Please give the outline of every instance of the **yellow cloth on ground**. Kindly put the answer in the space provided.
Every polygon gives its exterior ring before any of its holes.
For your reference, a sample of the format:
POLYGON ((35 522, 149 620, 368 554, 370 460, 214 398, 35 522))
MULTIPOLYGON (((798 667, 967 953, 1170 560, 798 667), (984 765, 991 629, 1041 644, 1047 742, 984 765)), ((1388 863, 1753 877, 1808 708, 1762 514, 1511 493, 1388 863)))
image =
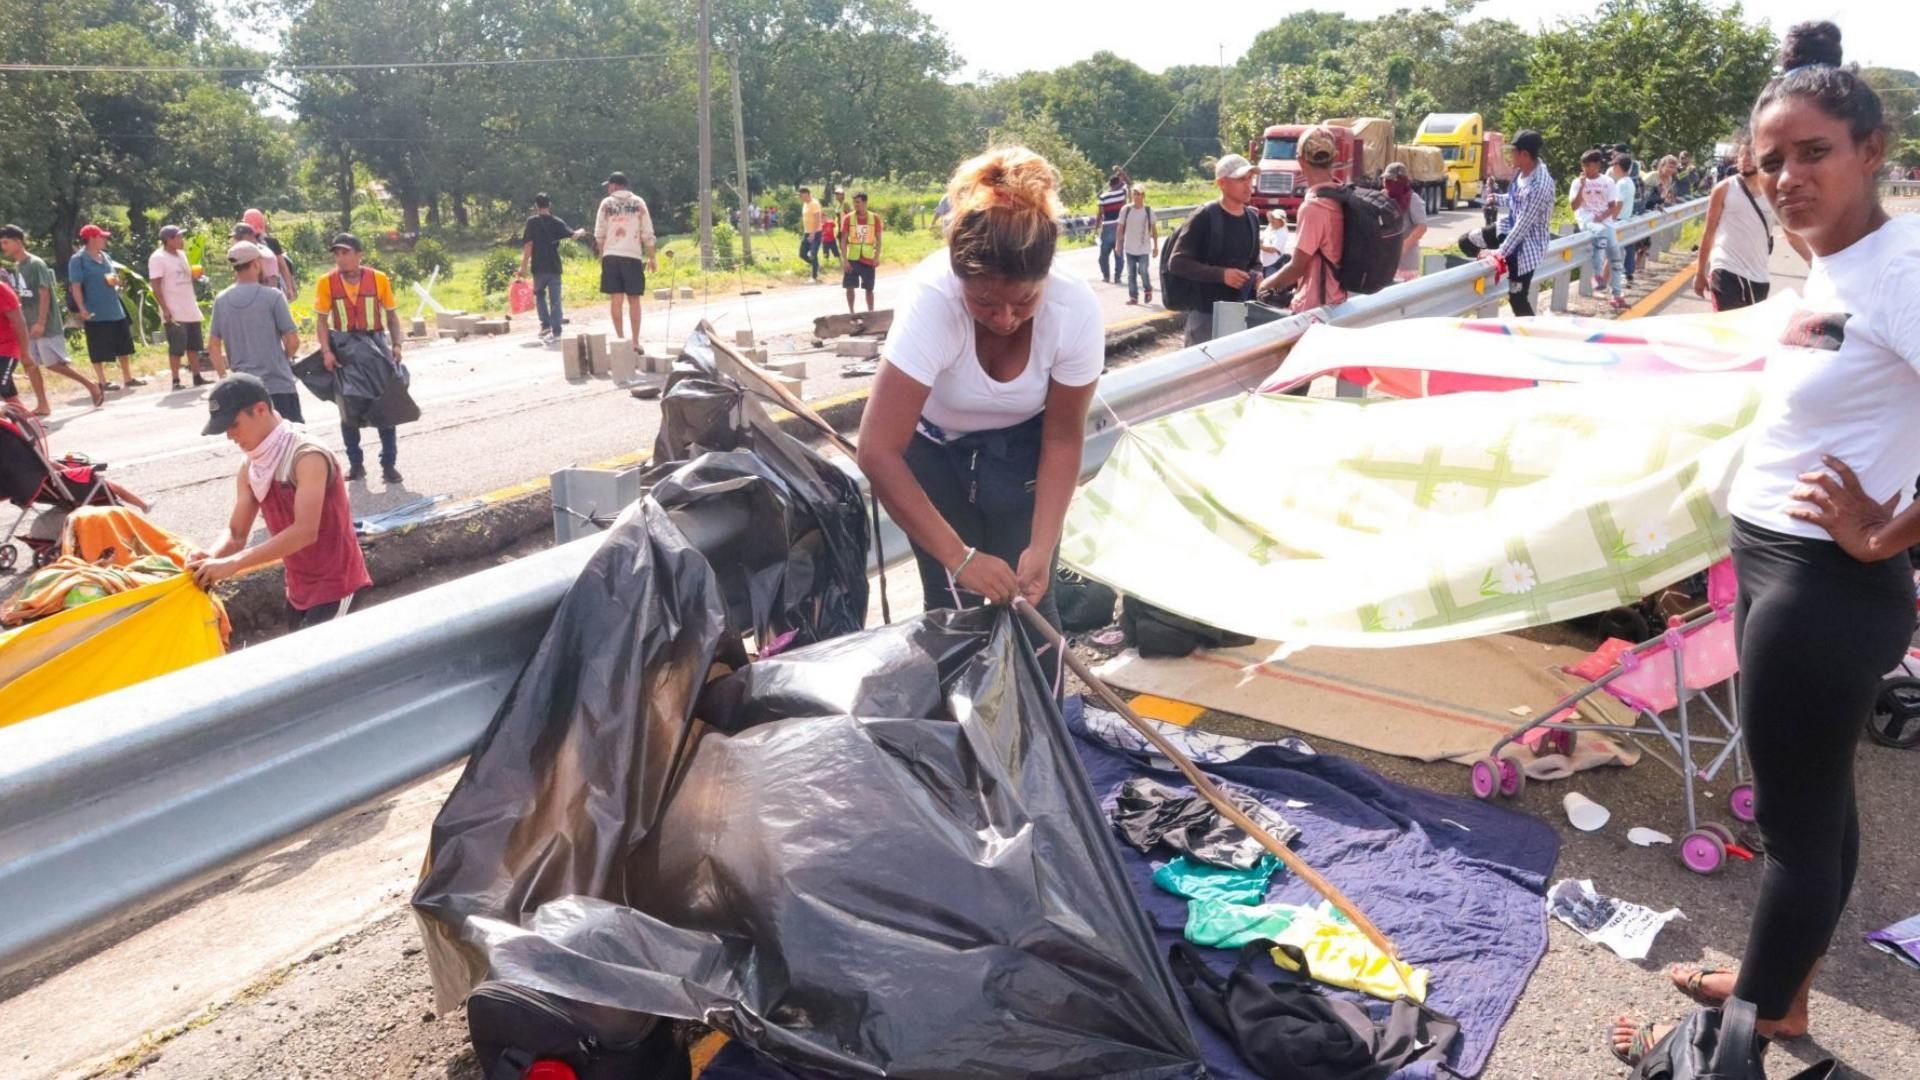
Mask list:
POLYGON ((1423 1003, 1428 993, 1429 971, 1390 959, 1341 914, 1324 903, 1318 909, 1283 903, 1245 905, 1213 899, 1190 900, 1185 936, 1190 942, 1207 947, 1231 949, 1264 939, 1275 943, 1270 953, 1276 965, 1291 972, 1303 971, 1299 958, 1305 958, 1305 973, 1317 981, 1391 1001, 1407 995, 1423 1003))

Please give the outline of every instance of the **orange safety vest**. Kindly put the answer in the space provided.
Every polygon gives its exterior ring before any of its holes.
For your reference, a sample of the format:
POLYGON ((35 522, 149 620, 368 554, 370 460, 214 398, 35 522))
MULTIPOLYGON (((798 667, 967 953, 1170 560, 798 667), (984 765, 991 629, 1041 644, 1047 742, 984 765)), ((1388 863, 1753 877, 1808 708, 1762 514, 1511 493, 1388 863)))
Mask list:
POLYGON ((381 319, 377 272, 370 268, 362 268, 358 303, 350 303, 348 289, 343 273, 337 269, 329 277, 330 308, 334 329, 349 332, 379 333, 386 329, 381 319))

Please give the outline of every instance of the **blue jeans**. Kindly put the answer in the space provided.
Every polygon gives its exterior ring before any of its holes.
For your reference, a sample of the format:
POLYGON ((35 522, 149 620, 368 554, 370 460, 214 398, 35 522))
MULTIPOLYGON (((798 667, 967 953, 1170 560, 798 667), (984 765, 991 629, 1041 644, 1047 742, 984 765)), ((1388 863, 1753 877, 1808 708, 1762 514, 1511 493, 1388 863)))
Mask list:
POLYGON ((536 299, 536 312, 541 328, 559 336, 563 331, 562 290, 562 275, 558 273, 535 273, 532 278, 536 299))
POLYGON ((1151 300, 1153 289, 1150 275, 1149 260, 1150 256, 1146 254, 1133 255, 1128 253, 1125 257, 1129 300, 1138 299, 1137 285, 1143 284, 1147 297, 1151 300))
POLYGON ((1603 223, 1588 226, 1587 231, 1591 238, 1590 268, 1593 276, 1598 277, 1606 265, 1611 264, 1615 271, 1609 278, 1609 289, 1612 296, 1623 297, 1625 284, 1624 279, 1625 273, 1623 251, 1612 229, 1603 223))
POLYGON ((1117 283, 1121 273, 1119 265, 1111 262, 1116 244, 1116 227, 1114 223, 1103 223, 1100 228, 1098 261, 1103 280, 1117 283))
MULTIPOLYGON (((393 468, 397 461, 397 430, 394 426, 376 428, 380 443, 379 463, 383 469, 393 468)), ((350 469, 363 467, 364 457, 361 447, 360 429, 343 422, 341 430, 345 449, 350 469)))
POLYGON ((812 278, 818 281, 820 266, 819 254, 821 243, 821 233, 811 233, 802 235, 800 242, 799 253, 800 259, 810 265, 812 278))

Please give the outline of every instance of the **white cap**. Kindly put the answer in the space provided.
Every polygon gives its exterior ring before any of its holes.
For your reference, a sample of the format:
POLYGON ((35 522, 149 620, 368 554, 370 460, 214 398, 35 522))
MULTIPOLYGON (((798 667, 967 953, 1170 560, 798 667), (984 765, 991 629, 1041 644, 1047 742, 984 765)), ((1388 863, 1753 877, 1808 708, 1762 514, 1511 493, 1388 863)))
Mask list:
POLYGON ((228 249, 227 257, 229 264, 235 266, 256 261, 263 257, 264 253, 261 247, 251 241, 242 241, 234 244, 228 249))
POLYGON ((1255 166, 1244 157, 1238 154, 1230 154, 1221 158, 1216 162, 1215 171, 1215 180, 1232 178, 1237 179, 1255 170, 1255 166))

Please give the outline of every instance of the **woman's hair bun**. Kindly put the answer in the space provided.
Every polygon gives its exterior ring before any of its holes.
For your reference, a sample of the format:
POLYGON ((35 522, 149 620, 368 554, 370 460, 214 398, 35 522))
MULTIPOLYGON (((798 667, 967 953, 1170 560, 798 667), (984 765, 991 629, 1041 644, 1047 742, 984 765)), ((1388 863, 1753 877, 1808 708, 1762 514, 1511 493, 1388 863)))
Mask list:
POLYGON ((1779 50, 1778 63, 1783 72, 1814 65, 1839 66, 1843 59, 1841 30, 1831 21, 1798 23, 1789 29, 1779 50))
POLYGON ((1006 146, 992 149, 961 164, 950 180, 949 189, 953 218, 957 220, 968 212, 999 207, 1037 212, 1052 218, 1063 217, 1064 211, 1057 192, 1061 181, 1059 172, 1047 159, 1023 146, 1006 146))
POLYGON ((1019 280, 1044 279, 1050 268, 1064 211, 1059 195, 1060 173, 1046 158, 1023 146, 1001 146, 961 163, 947 187, 950 207, 946 233, 953 270, 962 278, 994 274, 1019 280))

